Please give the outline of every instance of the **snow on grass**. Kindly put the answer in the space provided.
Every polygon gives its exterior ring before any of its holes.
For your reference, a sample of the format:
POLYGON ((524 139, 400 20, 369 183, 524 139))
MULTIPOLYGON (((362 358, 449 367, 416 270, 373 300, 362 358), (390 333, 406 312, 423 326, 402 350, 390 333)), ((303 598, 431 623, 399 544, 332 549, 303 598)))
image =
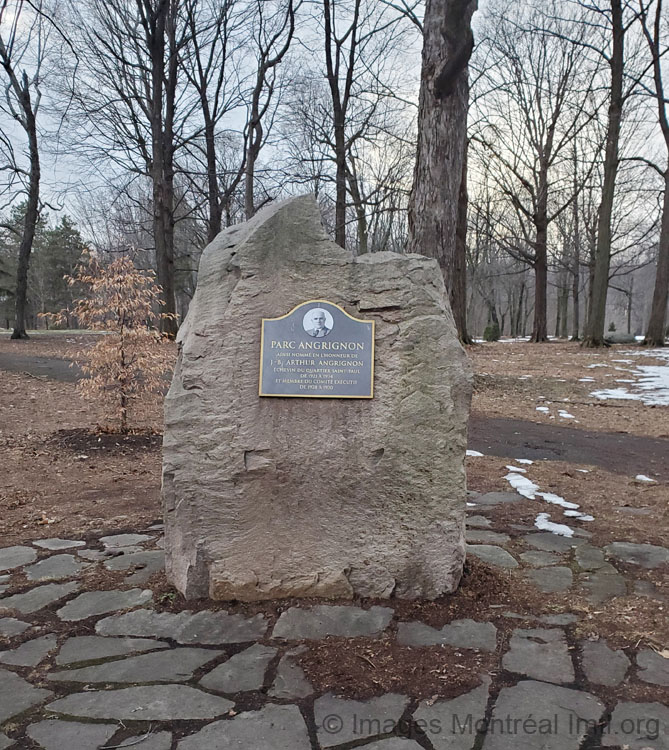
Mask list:
POLYGON ((524 474, 528 471, 526 469, 510 465, 506 465, 506 468, 511 472, 515 472, 523 474, 524 474))
POLYGON ((602 363, 597 363, 593 364, 587 365, 587 369, 591 369, 601 367, 609 367, 609 365, 602 363))
POLYGON ((558 414, 561 418, 566 419, 575 419, 574 415, 571 414, 564 410, 559 410, 558 414))
POLYGON ((567 517, 571 517, 581 521, 587 522, 594 521, 594 517, 590 515, 582 513, 576 510, 567 510, 562 514, 567 517))
POLYGON ((616 367, 616 371, 629 372, 637 377, 632 381, 624 380, 618 380, 615 382, 630 382, 633 386, 632 391, 625 388, 606 389, 592 392, 591 395, 601 400, 633 400, 640 401, 647 406, 669 406, 669 351, 660 349, 655 349, 642 352, 622 352, 628 355, 650 357, 664 361, 663 365, 637 365, 635 370, 616 367))
POLYGON ((583 377, 585 378, 580 378, 578 382, 595 382, 595 378, 589 377, 583 377))
POLYGON ((638 481, 652 483, 656 483, 655 480, 643 474, 639 474, 634 478, 638 481))
POLYGON ((549 408, 545 406, 538 406, 537 408, 536 406, 536 411, 547 413, 549 412, 549 408))
POLYGON ((484 454, 474 450, 468 450, 470 449, 466 450, 466 456, 471 457, 482 457, 485 455, 484 454))
POLYGON ((577 472, 584 473, 589 473, 589 470, 583 469, 576 469, 577 472))
POLYGON ((535 462, 534 461, 529 459, 519 458, 520 459, 515 459, 516 463, 520 463, 526 465, 531 465, 535 462))
POLYGON ((534 526, 538 529, 547 531, 562 536, 569 537, 573 537, 574 532, 568 525, 554 523, 550 521, 550 517, 548 513, 539 513, 535 520, 534 526))
POLYGON ((535 499, 539 486, 535 484, 528 478, 520 474, 514 473, 513 472, 508 474, 503 478, 521 495, 529 499, 535 499))
POLYGON ((567 501, 559 495, 552 493, 537 492, 536 495, 543 498, 547 503, 558 505, 564 508, 572 510, 578 509, 580 506, 577 504, 567 501))

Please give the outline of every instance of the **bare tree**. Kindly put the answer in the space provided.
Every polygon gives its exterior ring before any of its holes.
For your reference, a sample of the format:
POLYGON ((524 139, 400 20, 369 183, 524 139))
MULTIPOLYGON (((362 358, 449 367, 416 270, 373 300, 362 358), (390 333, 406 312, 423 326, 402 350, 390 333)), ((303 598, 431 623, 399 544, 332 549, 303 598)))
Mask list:
POLYGON ((409 206, 409 227, 408 250, 435 257, 441 266, 459 327, 458 332, 463 341, 469 341, 465 323, 466 307, 465 279, 466 265, 462 256, 466 244, 458 239, 458 218, 462 232, 461 202, 465 157, 467 117, 469 91, 468 66, 474 43, 470 22, 476 6, 476 0, 427 0, 423 25, 422 67, 418 122, 418 143, 413 185, 409 206))
POLYGON ((11 339, 26 339, 26 313, 30 257, 40 210, 40 184, 41 172, 37 120, 42 96, 41 79, 48 36, 41 3, 26 9, 22 0, 3 0, 0 4, 0 63, 5 79, 5 96, 0 108, 1 113, 21 128, 27 140, 27 162, 16 153, 11 132, 2 128, 0 135, 0 151, 4 162, 0 167, 8 177, 5 190, 13 201, 16 187, 26 196, 26 206, 18 258, 15 299, 15 319, 11 339))
POLYGON ((663 12, 662 0, 655 0, 655 14, 651 24, 648 13, 650 7, 641 0, 639 0, 639 16, 644 35, 651 55, 654 90, 657 107, 659 124, 666 148, 667 156, 667 163, 664 170, 660 172, 664 182, 664 192, 655 281, 650 317, 644 343, 651 346, 665 346, 665 326, 669 293, 669 120, 667 112, 667 99, 664 89, 662 66, 662 57, 667 52, 666 33, 666 16, 663 12))
POLYGON ((490 161, 490 173, 498 190, 507 200, 510 210, 500 231, 507 251, 517 259, 531 266, 535 275, 534 319, 531 342, 548 341, 547 308, 549 257, 549 229, 552 223, 572 205, 582 185, 577 185, 574 193, 569 175, 569 154, 573 141, 594 119, 598 108, 593 93, 596 70, 587 64, 582 48, 569 39, 567 30, 584 35, 584 30, 569 21, 558 18, 554 7, 534 5, 491 13, 489 20, 491 34, 488 44, 492 51, 492 64, 480 79, 486 91, 480 98, 480 131, 471 137, 481 152, 478 158, 490 161))
POLYGON ((262 147, 267 137, 267 127, 264 122, 277 93, 278 81, 277 68, 290 48, 295 29, 295 13, 301 4, 301 0, 282 0, 278 3, 265 0, 256 0, 253 24, 255 28, 254 41, 257 60, 255 83, 252 89, 248 106, 245 175, 245 212, 247 221, 253 216, 256 210, 254 190, 256 163, 262 147))
POLYGON ((82 58, 77 84, 72 94, 78 109, 75 132, 80 153, 87 154, 94 169, 99 169, 100 163, 113 172, 115 167, 124 189, 143 176, 150 178, 152 189, 152 230, 158 283, 162 290, 166 314, 160 322, 164 332, 175 336, 177 326, 174 269, 174 230, 178 206, 175 194, 176 152, 191 136, 185 131, 198 98, 182 86, 183 71, 179 61, 189 40, 189 28, 184 18, 179 0, 134 0, 121 4, 92 0, 70 4, 72 33, 87 53, 82 58))

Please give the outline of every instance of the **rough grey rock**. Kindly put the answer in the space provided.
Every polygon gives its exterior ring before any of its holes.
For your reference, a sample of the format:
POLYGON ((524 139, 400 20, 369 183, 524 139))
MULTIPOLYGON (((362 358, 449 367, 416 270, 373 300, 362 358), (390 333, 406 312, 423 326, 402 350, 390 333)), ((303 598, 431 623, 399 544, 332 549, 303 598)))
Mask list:
POLYGON ((311 684, 307 679, 303 670, 296 662, 296 657, 307 650, 304 645, 285 653, 277 667, 274 683, 269 692, 271 697, 281 700, 295 700, 308 697, 314 692, 311 684))
POLYGON ((555 567, 540 568, 528 572, 527 576, 538 589, 544 593, 551 593, 564 591, 570 588, 573 582, 573 575, 570 568, 562 566, 553 566, 555 567))
POLYGON ((39 610, 46 606, 66 597, 80 588, 80 584, 76 582, 70 582, 61 584, 49 584, 38 586, 25 593, 13 595, 0 600, 0 611, 4 609, 12 610, 16 610, 22 614, 30 614, 39 610))
POLYGON ((514 492, 490 492, 481 495, 475 498, 476 505, 488 505, 492 506, 502 504, 517 502, 525 500, 524 497, 514 492))
POLYGON ((651 649, 644 649, 637 654, 636 659, 639 679, 649 683, 665 686, 669 686, 669 659, 665 658, 660 654, 651 649))
POLYGON ((120 570, 137 569, 125 581, 130 584, 144 584, 154 574, 163 570, 165 565, 165 556, 163 551, 159 550, 147 550, 128 554, 124 554, 110 559, 104 562, 104 567, 110 570, 116 571, 120 570))
POLYGON ((651 544, 638 544, 627 542, 613 542, 605 547, 606 552, 610 555, 625 562, 641 566, 649 569, 658 567, 663 564, 669 563, 669 549, 651 544))
POLYGON ((523 538, 529 545, 543 551, 557 553, 561 554, 570 551, 572 548, 586 543, 585 540, 566 537, 553 534, 549 532, 526 534, 523 538))
POLYGON ((57 647, 57 640, 56 636, 50 634, 26 642, 15 649, 8 651, 0 652, 0 662, 14 666, 35 666, 40 662, 52 651, 57 647))
POLYGON ((517 629, 512 634, 509 651, 503 656, 502 665, 504 669, 535 679, 556 683, 568 683, 574 681, 575 676, 564 633, 557 629, 517 629))
POLYGON ((119 728, 116 724, 90 724, 49 719, 29 726, 26 731, 27 735, 41 746, 45 750, 97 750, 106 744, 119 728))
POLYGON ((85 547, 86 542, 77 540, 70 540, 58 538, 49 538, 47 539, 37 540, 32 543, 36 546, 52 551, 57 551, 79 547, 85 547))
POLYGON ((612 746, 626 748, 630 750, 669 750, 669 708, 659 703, 643 703, 621 702, 616 705, 611 718, 610 725, 606 728, 602 737, 602 746, 608 747, 612 746))
POLYGON ((77 575, 89 565, 80 562, 77 558, 70 554, 61 554, 48 557, 24 569, 24 571, 29 581, 55 580, 73 577, 77 575))
POLYGON ((144 636, 162 638, 170 638, 181 644, 195 644, 214 645, 255 641, 263 637, 268 627, 267 620, 260 613, 248 619, 239 614, 231 615, 225 612, 217 612, 201 611, 194 614, 188 611, 181 612, 177 614, 168 612, 160 613, 150 610, 143 609, 121 615, 112 616, 97 622, 96 631, 99 635, 110 636, 144 636))
POLYGON ((87 560, 94 561, 98 561, 103 560, 108 558, 108 550, 104 551, 95 549, 85 549, 81 550, 77 550, 77 554, 81 557, 87 560))
POLYGON ((634 593, 638 596, 642 596, 664 601, 666 597, 663 594, 653 582, 645 580, 636 580, 634 583, 634 593))
POLYGON ((615 597, 626 595, 626 586, 625 579, 610 565, 606 563, 606 566, 592 572, 585 574, 582 578, 583 585, 587 592, 586 596, 590 602, 598 604, 615 597))
POLYGON ((56 612, 63 621, 78 621, 89 617, 143 605, 152 601, 153 595, 150 590, 130 589, 128 590, 109 590, 86 592, 78 596, 56 612))
POLYGON ((50 712, 81 718, 98 719, 110 719, 136 721, 168 721, 213 719, 225 714, 235 706, 233 702, 185 685, 152 685, 109 690, 75 693, 49 703, 46 708, 50 712))
POLYGON ((51 691, 35 687, 14 673, 4 669, 0 669, 0 725, 8 719, 44 701, 52 695, 51 691))
POLYGON ((0 636, 11 637, 20 634, 32 626, 30 624, 14 618, 8 617, 0 618, 0 636))
POLYGON ((23 546, 12 546, 10 547, 0 548, 0 571, 11 570, 33 562, 37 558, 37 554, 35 550, 29 547, 23 546))
POLYGON ((469 544, 481 544, 502 545, 507 544, 510 540, 510 536, 507 534, 486 530, 468 530, 466 533, 466 542, 469 544))
POLYGON ((348 742, 378 735, 387 734, 394 730, 409 702, 407 697, 395 694, 387 694, 364 702, 338 698, 329 693, 314 701, 314 713, 318 740, 323 748, 336 746, 348 742))
POLYGON ((492 623, 477 622, 470 619, 465 619, 451 622, 440 629, 433 628, 420 622, 399 622, 397 639, 402 645, 415 646, 448 645, 457 648, 473 649, 494 652, 496 648, 496 640, 497 630, 492 623))
POLYGON ((4 734, 0 732, 0 750, 5 750, 10 747, 15 746, 15 741, 9 738, 4 734))
POLYGON ((588 544, 584 544, 575 549, 575 561, 582 570, 591 571, 598 570, 606 566, 604 555, 604 551, 598 548, 588 544))
POLYGON ((51 681, 94 683, 120 683, 131 684, 161 682, 182 682, 191 678, 194 671, 221 655, 221 651, 193 648, 179 648, 150 653, 81 668, 52 672, 47 677, 51 681))
POLYGON ((467 543, 466 552, 493 566, 510 569, 518 567, 518 563, 512 555, 501 547, 483 544, 472 545, 467 543))
POLYGON ((100 541, 106 548, 118 548, 135 546, 156 538, 151 536, 142 534, 118 534, 102 537, 101 536, 100 541))
POLYGON ((457 589, 464 561, 466 424, 471 392, 469 365, 458 340, 437 261, 413 254, 369 253, 356 257, 333 243, 322 228, 317 202, 309 196, 276 203, 260 211, 251 221, 225 230, 202 252, 197 289, 178 337, 179 351, 174 377, 166 400, 163 451, 163 498, 166 515, 167 577, 188 597, 209 596, 215 599, 259 600, 281 597, 365 597, 434 598, 457 589), (261 318, 281 316, 315 296, 337 304, 356 317, 376 321, 374 399, 259 398, 258 389, 261 318))
POLYGON ((521 553, 520 557, 523 562, 533 567, 541 567, 555 565, 561 562, 561 558, 553 553, 538 550, 521 553))
POLYGON ((482 686, 451 700, 443 700, 432 703, 422 702, 414 714, 414 718, 427 736, 435 750, 469 750, 473 747, 477 732, 477 723, 484 721, 491 679, 485 676, 482 686))
POLYGON ((198 732, 180 741, 177 746, 177 750, 252 750, 310 750, 311 746, 306 726, 299 710, 296 706, 289 705, 281 706, 269 704, 261 710, 241 713, 228 720, 219 721, 208 725, 198 732))
POLYGON ((140 652, 169 648, 168 644, 161 641, 145 638, 111 638, 96 636, 80 636, 70 638, 64 642, 56 658, 56 664, 65 665, 97 660, 140 652))
POLYGON ((589 682, 609 686, 615 686, 621 683, 630 665, 630 661, 622 650, 612 650, 604 639, 597 641, 583 641, 581 645, 582 653, 582 665, 589 682))
POLYGON ((467 527, 480 528, 488 528, 491 524, 491 520, 484 516, 478 515, 473 515, 467 517, 466 523, 467 527))
POLYGON ((239 653, 234 655, 208 673, 199 681, 201 686, 207 689, 219 692, 233 693, 256 690, 260 690, 264 684, 265 673, 270 663, 277 654, 277 649, 259 644, 255 644, 239 653))
POLYGON ((482 750, 578 750, 587 732, 597 724, 605 709, 604 705, 592 694, 534 681, 522 681, 515 686, 502 689, 496 701, 482 750), (510 719, 510 729, 507 728, 510 719))
POLYGON ((292 607, 281 614, 273 630, 272 637, 289 640, 318 639, 331 635, 348 637, 377 636, 386 629, 393 615, 393 610, 385 607, 374 606, 367 610, 358 607, 342 605, 316 605, 308 609, 296 607, 292 607))
POLYGON ((171 750, 172 744, 172 733, 164 731, 162 732, 154 732, 148 735, 144 734, 129 738, 119 743, 119 748, 131 747, 135 750, 171 750), (137 741, 141 739, 141 743, 137 741))
POLYGON ((580 619, 577 615, 570 613, 561 613, 557 614, 539 616, 539 621, 545 624, 552 625, 563 626, 572 624, 578 621, 580 619))

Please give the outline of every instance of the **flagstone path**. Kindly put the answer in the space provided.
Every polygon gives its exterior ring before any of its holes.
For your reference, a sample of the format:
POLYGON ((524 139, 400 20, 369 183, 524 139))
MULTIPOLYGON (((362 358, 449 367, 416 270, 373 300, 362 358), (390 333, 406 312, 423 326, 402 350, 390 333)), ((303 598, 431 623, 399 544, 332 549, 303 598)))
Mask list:
MULTIPOLYGON (((131 747, 135 750, 306 750, 362 748, 369 750, 589 750, 601 747, 634 750, 669 750, 669 658, 650 648, 614 649, 604 640, 578 640, 574 628, 580 615, 567 610, 529 618, 500 610, 497 620, 456 619, 438 628, 417 620, 401 621, 392 602, 289 606, 274 620, 261 613, 250 616, 219 609, 192 611, 159 611, 161 599, 146 583, 163 565, 161 529, 158 525, 139 533, 104 536, 94 541, 52 539, 0 549, 0 749, 91 750, 131 747), (393 638, 402 646, 418 649, 440 645, 484 653, 495 660, 496 667, 480 677, 480 686, 449 699, 424 699, 391 693, 361 701, 316 692, 298 663, 306 643, 333 637, 366 639, 393 638), (117 575, 116 587, 91 589, 96 571, 117 575), (646 699, 641 702, 626 699, 641 688, 646 699), (516 618, 519 622, 505 638, 501 630, 516 618)), ((669 549, 619 541, 602 549, 591 545, 587 531, 571 538, 514 528, 492 532, 486 510, 516 500, 512 492, 482 495, 470 493, 467 553, 522 577, 540 592, 584 591, 590 602, 604 606, 611 598, 642 590, 666 607, 665 596, 646 581, 634 579, 628 571, 669 568, 669 549)))

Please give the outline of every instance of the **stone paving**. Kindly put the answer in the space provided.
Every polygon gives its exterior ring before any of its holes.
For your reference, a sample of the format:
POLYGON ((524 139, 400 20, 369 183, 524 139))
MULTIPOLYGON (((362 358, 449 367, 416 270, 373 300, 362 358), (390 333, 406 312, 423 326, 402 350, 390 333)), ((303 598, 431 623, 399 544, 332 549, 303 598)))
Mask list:
MULTIPOLYGON (((532 617, 498 609, 491 622, 462 617, 436 627, 418 620, 402 620, 392 602, 287 606, 278 616, 227 612, 224 606, 196 611, 160 611, 160 596, 149 588, 150 577, 163 567, 161 528, 155 525, 145 533, 107 535, 93 541, 50 539, 0 549, 0 696, 0 749, 91 750, 131 747, 137 750, 312 750, 362 748, 369 750, 587 750, 602 747, 632 750, 669 750, 669 657, 646 646, 616 650, 604 640, 580 640, 573 629, 580 616, 567 610, 532 617), (392 638, 402 647, 459 649, 455 654, 479 652, 496 663, 475 688, 454 697, 423 699, 394 692, 359 701, 316 691, 298 663, 308 644, 332 637, 366 639, 392 638), (106 572, 115 585, 91 587, 106 572)), ((487 511, 516 500, 514 493, 498 492, 469 496, 468 553, 546 593, 578 592, 595 605, 605 606, 611 598, 635 592, 666 602, 662 591, 628 571, 665 569, 669 561, 667 548, 617 541, 602 549, 591 544, 587 530, 570 539, 516 525, 493 531, 487 511)))

